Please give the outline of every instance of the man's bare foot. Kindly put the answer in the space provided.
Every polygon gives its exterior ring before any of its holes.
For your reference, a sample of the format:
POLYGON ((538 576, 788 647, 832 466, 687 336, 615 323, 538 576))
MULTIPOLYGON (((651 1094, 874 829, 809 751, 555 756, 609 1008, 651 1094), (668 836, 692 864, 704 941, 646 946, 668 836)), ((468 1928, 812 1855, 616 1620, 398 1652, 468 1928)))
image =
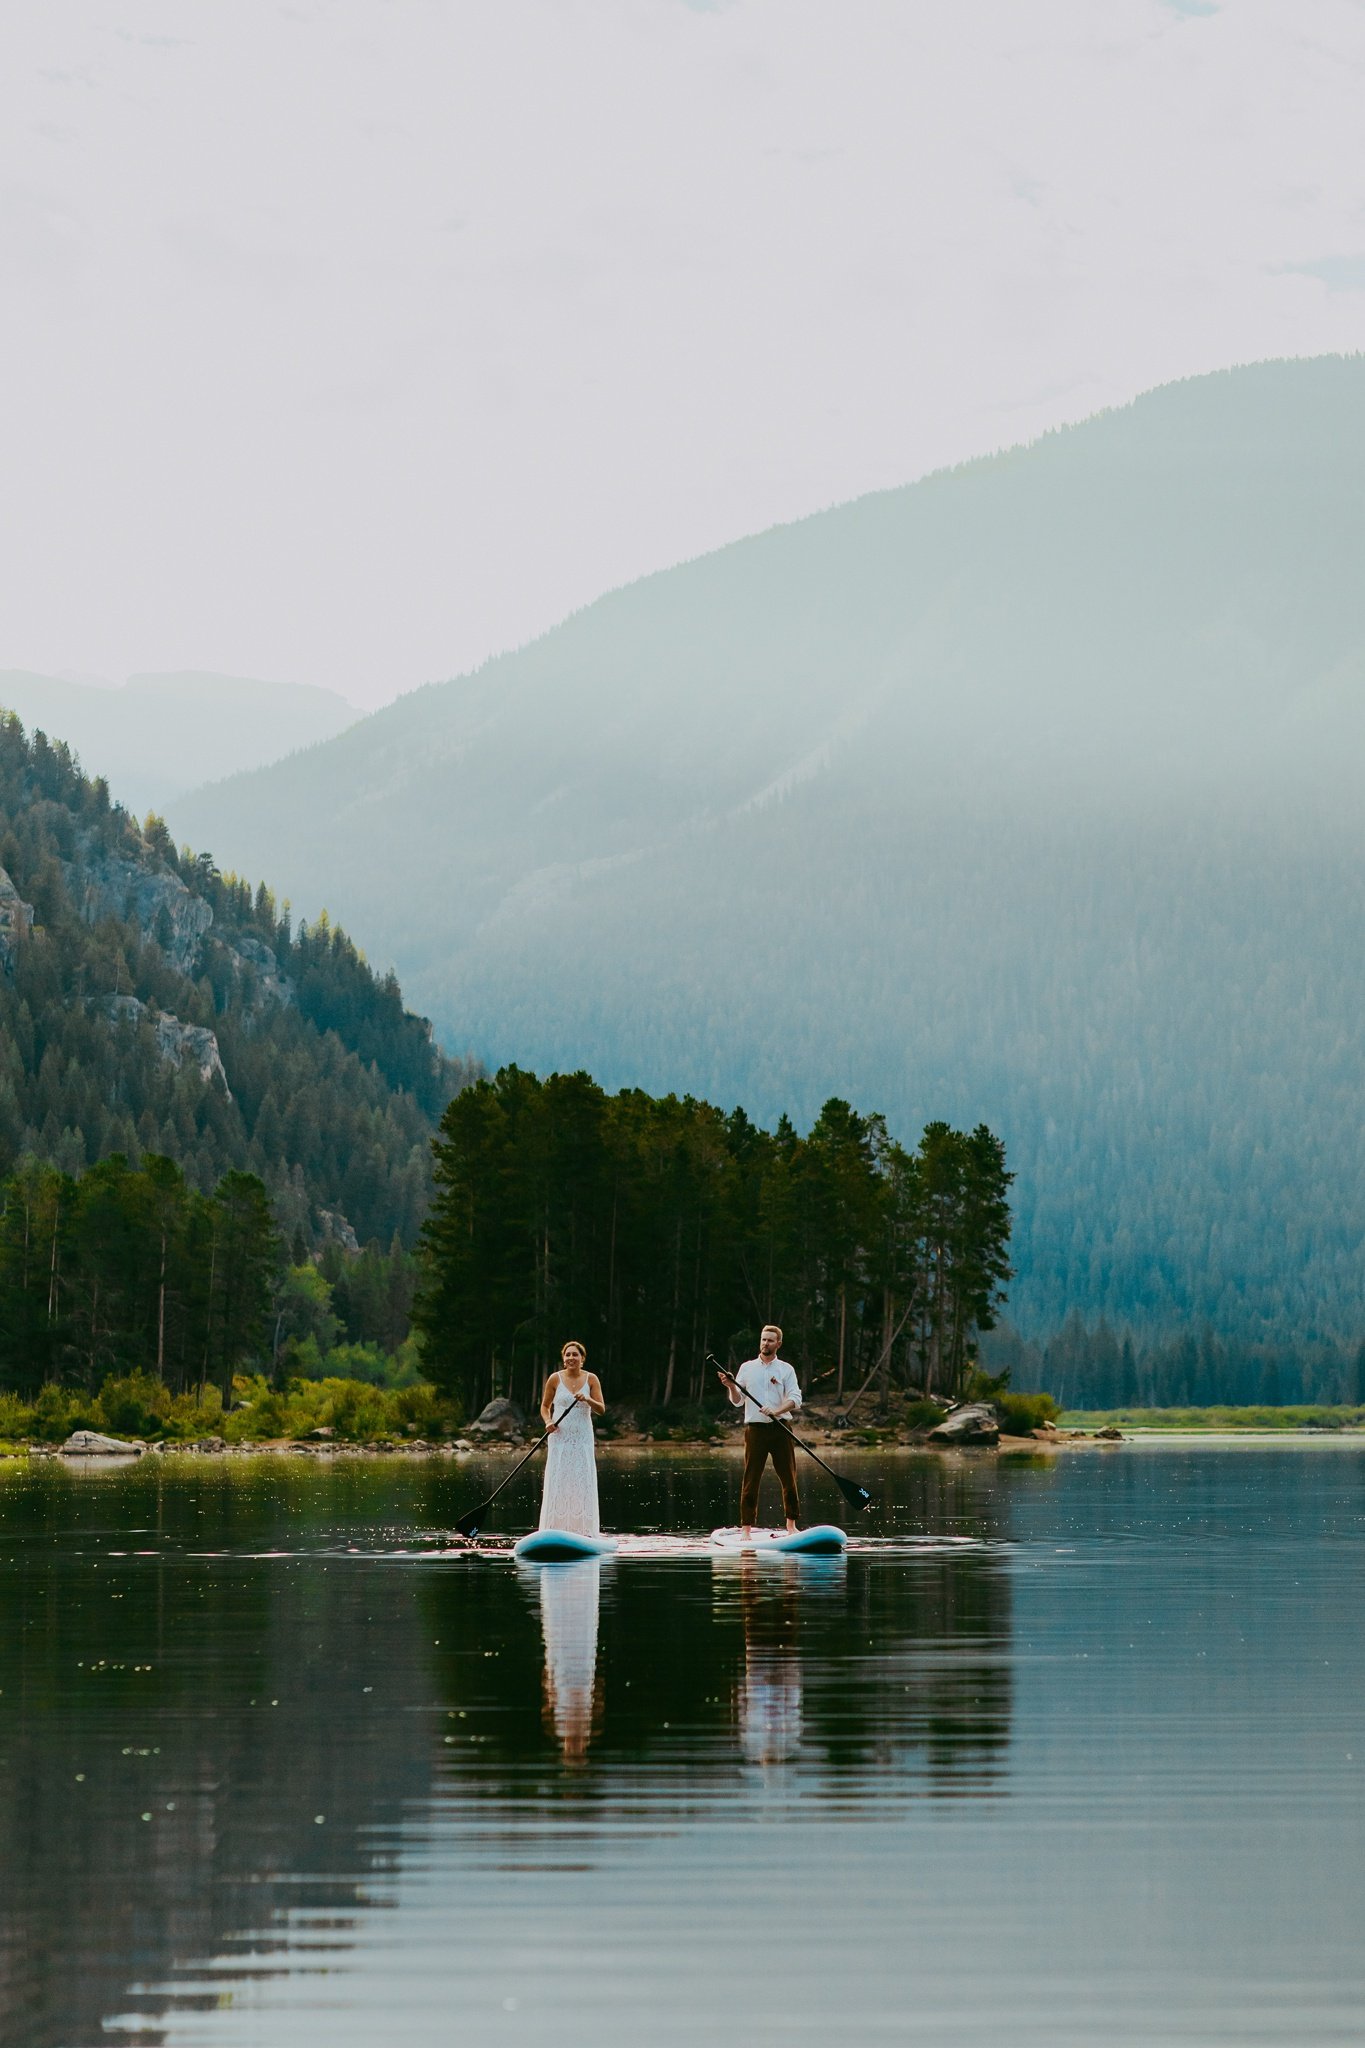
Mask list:
POLYGON ((798 1526, 796 1522, 789 1518, 786 1523, 786 1527, 787 1533, 798 1533, 798 1526))
POLYGON ((752 1525, 747 1525, 742 1528, 741 1533, 743 1538, 747 1540, 752 1535, 752 1525))

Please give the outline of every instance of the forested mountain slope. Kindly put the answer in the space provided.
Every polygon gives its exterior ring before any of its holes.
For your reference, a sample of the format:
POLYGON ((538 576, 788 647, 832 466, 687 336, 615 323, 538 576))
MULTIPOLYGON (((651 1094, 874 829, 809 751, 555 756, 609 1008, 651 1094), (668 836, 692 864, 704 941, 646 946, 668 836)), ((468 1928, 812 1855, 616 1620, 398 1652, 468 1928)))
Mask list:
POLYGON ((84 763, 107 780, 122 802, 138 815, 157 810, 200 783, 272 762, 293 751, 333 737, 356 719, 356 709, 331 690, 199 672, 135 675, 115 689, 24 671, 0 670, 0 707, 15 712, 27 726, 61 738, 84 763))
POLYGON ((114 1153, 163 1155, 179 1163, 191 1187, 207 1194, 232 1169, 261 1176, 288 1241, 414 1240, 431 1185, 430 1137, 438 1116, 466 1074, 434 1047, 427 1022, 405 1011, 397 982, 375 976, 343 932, 324 921, 294 930, 268 891, 220 874, 207 855, 187 862, 155 819, 145 833, 110 801, 106 783, 82 775, 64 744, 52 745, 12 717, 0 717, 0 1180, 28 1153, 74 1174, 114 1153))
POLYGON ((830 1093, 880 1104, 901 1133, 937 1115, 1000 1132, 1017 1173, 1012 1316, 1043 1331, 1074 1308, 1152 1333, 1204 1317, 1226 1334, 1355 1337, 1365 1326, 1365 1212, 1361 747, 1365 734, 1365 359, 1264 365, 1177 385, 1031 446, 759 536, 606 597, 530 647, 401 701, 320 749, 205 792, 172 814, 178 833, 334 912, 387 959, 446 1036, 542 1070, 586 1065, 605 1083, 691 1090, 767 1119, 786 1106, 810 1117, 830 1093))

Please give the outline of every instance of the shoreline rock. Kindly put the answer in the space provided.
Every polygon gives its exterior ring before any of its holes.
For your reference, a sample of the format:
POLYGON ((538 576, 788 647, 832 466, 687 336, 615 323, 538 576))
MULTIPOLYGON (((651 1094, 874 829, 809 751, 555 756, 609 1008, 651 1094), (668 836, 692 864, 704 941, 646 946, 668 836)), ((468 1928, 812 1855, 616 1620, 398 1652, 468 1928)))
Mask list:
POLYGON ((66 1457, 114 1456, 138 1458, 146 1452, 147 1444, 140 1440, 123 1440, 107 1436, 88 1429, 74 1430, 59 1448, 59 1455, 66 1457))
POLYGON ((955 1409, 927 1433, 927 1443, 953 1446, 978 1444, 983 1445, 999 1444, 1000 1426, 994 1409, 987 1403, 969 1403, 955 1409))
POLYGON ((472 1438, 496 1438, 506 1441, 520 1440, 525 1434, 525 1415, 515 1404, 505 1397, 497 1397, 487 1403, 475 1421, 467 1425, 466 1434, 472 1438))

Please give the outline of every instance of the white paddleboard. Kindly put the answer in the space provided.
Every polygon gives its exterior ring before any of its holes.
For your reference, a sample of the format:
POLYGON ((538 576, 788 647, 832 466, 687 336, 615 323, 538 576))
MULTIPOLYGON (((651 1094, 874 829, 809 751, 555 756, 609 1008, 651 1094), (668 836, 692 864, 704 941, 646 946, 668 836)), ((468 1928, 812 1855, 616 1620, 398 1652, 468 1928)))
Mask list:
POLYGON ((607 1536, 592 1537, 562 1530, 536 1530, 521 1539, 514 1547, 514 1557, 525 1561, 562 1562, 602 1556, 616 1551, 616 1540, 607 1536))
POLYGON ((843 1553, 847 1547, 847 1534, 837 1526, 825 1524, 793 1532, 755 1529, 746 1537, 738 1527, 713 1530, 710 1539, 712 1546, 723 1551, 764 1554, 801 1555, 830 1555, 843 1553))

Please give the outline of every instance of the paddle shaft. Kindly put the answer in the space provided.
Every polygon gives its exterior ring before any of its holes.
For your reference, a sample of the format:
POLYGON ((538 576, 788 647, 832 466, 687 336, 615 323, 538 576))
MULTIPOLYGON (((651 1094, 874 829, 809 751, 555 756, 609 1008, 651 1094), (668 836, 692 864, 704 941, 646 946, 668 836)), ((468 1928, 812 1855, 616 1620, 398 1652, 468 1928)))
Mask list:
MULTIPOLYGON (((476 1535, 487 1511, 497 1497, 524 1466, 547 1441, 563 1419, 563 1414, 549 1426, 486 1499, 479 1506, 457 1521, 456 1527, 464 1534, 471 1537, 476 1535), (474 1524, 470 1531, 463 1528, 466 1522, 474 1524)), ((564 1416, 569 1413, 573 1405, 584 1398, 585 1389, 572 1396, 570 1407, 564 1410, 564 1416)))
MULTIPOLYGON (((786 1431, 789 1437, 813 1459, 834 1481, 850 1504, 865 1508, 871 1499, 864 1489, 847 1481, 827 1464, 812 1447, 796 1434, 781 1417, 768 1415, 768 1420, 786 1431)), ((710 1361, 723 1378, 749 1400, 756 1400, 729 1371, 719 1365, 712 1355, 708 1354, 710 1361)))

